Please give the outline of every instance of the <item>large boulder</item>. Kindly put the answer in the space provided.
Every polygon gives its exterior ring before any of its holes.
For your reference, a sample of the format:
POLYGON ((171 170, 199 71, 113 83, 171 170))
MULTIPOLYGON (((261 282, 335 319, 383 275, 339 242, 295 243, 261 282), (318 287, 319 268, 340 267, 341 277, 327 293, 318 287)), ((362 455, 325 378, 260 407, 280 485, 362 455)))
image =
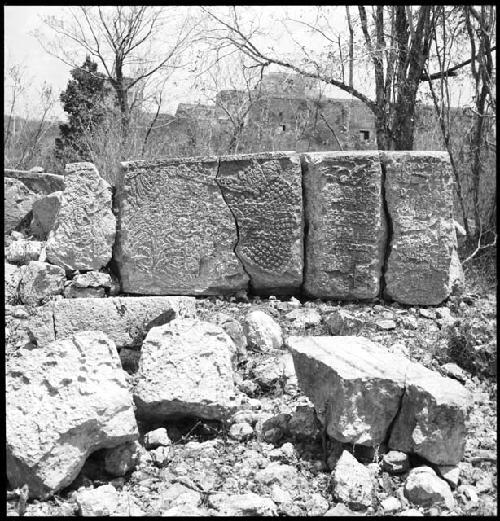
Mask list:
POLYGON ((437 465, 456 465, 463 457, 465 448, 466 426, 468 412, 471 405, 471 396, 464 386, 457 381, 443 376, 416 363, 410 363, 406 370, 406 391, 403 397, 400 413, 395 421, 389 441, 389 446, 393 449, 409 453, 415 453, 437 465))
POLYGON ((97 270, 107 264, 112 259, 112 249, 116 232, 116 220, 112 212, 112 199, 111 186, 102 178, 92 163, 81 162, 66 165, 65 176, 65 186, 60 207, 53 229, 50 233, 47 242, 47 260, 68 270, 97 270))
POLYGON ((228 416, 236 404, 235 388, 231 363, 231 359, 236 349, 233 342, 220 326, 194 319, 178 318, 165 325, 151 329, 143 343, 136 384, 133 391, 139 417, 149 419, 162 419, 179 416, 189 416, 210 419, 222 419, 228 416))
POLYGON ((123 348, 140 347, 146 334, 151 328, 162 325, 177 317, 195 316, 195 297, 172 296, 174 297, 132 297, 94 298, 62 299, 54 303, 54 322, 56 338, 64 338, 73 334, 78 331, 92 329, 102 331, 114 342, 119 349, 123 348))
POLYGON ((69 339, 54 342, 46 349, 19 350, 16 355, 7 359, 6 370, 7 456, 7 475, 12 488, 28 484, 31 497, 45 498, 67 486, 75 479, 90 454, 99 449, 113 447, 138 438, 137 424, 134 416, 133 403, 115 346, 103 332, 80 332, 69 339))
POLYGON ((39 196, 28 188, 24 183, 16 179, 10 178, 4 178, 4 233, 7 234, 16 229, 23 221, 27 219, 31 220, 30 215, 34 202, 39 196))
POLYGON ((235 218, 238 231, 238 240, 235 251, 250 277, 252 290, 257 293, 266 294, 290 294, 299 290, 302 283, 303 273, 303 230, 302 175, 299 155, 292 152, 269 152, 256 154, 221 156, 217 177, 217 182, 221 188, 224 198, 235 218))
POLYGON ((386 240, 386 227, 382 195, 382 172, 378 151, 350 151, 346 152, 318 152, 304 154, 305 215, 308 226, 305 249, 306 253, 304 290, 313 297, 344 299, 373 299, 379 295, 386 240))
POLYGON ((154 295, 200 295, 230 293, 248 288, 248 277, 234 251, 238 238, 234 216, 226 204, 217 182, 218 161, 216 157, 186 158, 122 163, 121 177, 117 186, 117 198, 121 228, 117 237, 116 259, 124 292, 154 295))
POLYGON ((319 419, 326 427, 328 435, 339 441, 362 445, 375 446, 384 441, 388 428, 396 415, 404 387, 407 361, 397 358, 384 347, 362 337, 338 336, 333 337, 317 336, 299 337, 288 337, 286 343, 292 352, 299 386, 314 404, 319 419))
POLYGON ((29 305, 34 306, 41 304, 43 300, 48 297, 62 294, 64 288, 65 276, 65 271, 61 267, 38 261, 32 261, 21 268, 21 280, 19 286, 19 295, 22 302, 29 305))
POLYGON ((63 191, 57 191, 45 196, 41 197, 33 203, 33 218, 31 224, 31 232, 36 236, 40 238, 45 239, 54 227, 56 220, 63 198, 63 191))
POLYGON ((413 305, 437 305, 450 296, 453 289, 460 285, 460 281, 463 277, 456 252, 457 243, 453 212, 453 178, 448 152, 392 152, 381 152, 381 158, 385 172, 385 190, 387 207, 392 227, 385 279, 385 292, 388 297, 404 304, 413 305))

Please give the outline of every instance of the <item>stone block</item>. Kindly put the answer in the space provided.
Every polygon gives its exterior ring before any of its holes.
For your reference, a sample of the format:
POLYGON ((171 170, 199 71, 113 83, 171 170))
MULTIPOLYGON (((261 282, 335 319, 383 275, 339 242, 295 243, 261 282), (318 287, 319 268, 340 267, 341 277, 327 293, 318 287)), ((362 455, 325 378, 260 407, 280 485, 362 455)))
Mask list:
POLYGON ((4 178, 4 234, 8 234, 19 226, 25 219, 31 220, 30 211, 31 213, 33 205, 39 196, 28 188, 26 185, 17 179, 9 178, 4 178))
POLYGON ((449 296, 462 277, 460 263, 456 254, 457 243, 453 212, 453 178, 448 152, 383 152, 380 157, 385 171, 385 190, 388 213, 392 228, 385 277, 385 296, 407 305, 438 305, 449 296))
POLYGON ((250 277, 250 284, 253 291, 258 294, 291 294, 298 291, 302 283, 303 273, 303 228, 302 177, 299 155, 292 152, 271 152, 265 153, 221 157, 217 180, 225 200, 236 220, 238 232, 238 240, 235 251, 250 277))
POLYGON ((307 225, 304 291, 312 297, 343 299, 373 299, 379 295, 386 243, 386 227, 382 196, 382 173, 378 152, 374 151, 351 152, 322 152, 303 154, 305 199, 305 216, 307 225))
POLYGON ((79 331, 90 330, 104 331, 115 343, 117 348, 130 347, 139 347, 150 328, 164 324, 177 316, 195 316, 195 297, 172 296, 174 297, 124 297, 63 299, 54 303, 54 315, 55 333, 57 339, 65 338, 79 331))
POLYGON ((116 231, 116 220, 112 212, 112 198, 111 187, 99 174, 96 168, 92 163, 83 162, 66 165, 65 176, 65 186, 59 211, 53 228, 48 237, 46 248, 47 261, 62 267, 66 270, 97 270, 105 265, 111 260, 116 231))
POLYGON ((122 163, 122 171, 117 187, 120 229, 117 238, 116 259, 119 268, 123 292, 156 295, 204 295, 230 293, 247 288, 248 278, 234 251, 238 239, 234 217, 226 204, 216 181, 218 162, 217 157, 171 159, 148 161, 133 161, 122 163))
POLYGON ((49 233, 53 228, 55 224, 56 218, 60 208, 63 195, 63 191, 57 191, 40 198, 33 203, 33 217, 31 225, 31 232, 38 237, 45 239, 49 233))

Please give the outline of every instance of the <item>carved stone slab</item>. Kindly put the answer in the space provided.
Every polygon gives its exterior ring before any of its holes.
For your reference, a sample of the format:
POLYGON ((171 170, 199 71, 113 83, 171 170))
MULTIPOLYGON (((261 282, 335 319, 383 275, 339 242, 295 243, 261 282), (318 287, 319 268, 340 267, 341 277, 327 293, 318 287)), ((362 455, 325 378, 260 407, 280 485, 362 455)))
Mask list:
POLYGON ((306 239, 306 261, 304 289, 309 296, 345 299, 373 299, 379 294, 386 238, 386 225, 384 216, 382 196, 382 174, 378 152, 374 151, 351 152, 321 152, 304 154, 305 217, 308 228, 306 239))
POLYGON ((388 211, 392 226, 392 239, 389 246, 389 253, 385 281, 385 292, 388 297, 407 305, 438 305, 450 295, 454 281, 456 266, 456 251, 457 243, 453 218, 453 183, 451 167, 448 154, 444 152, 386 152, 380 155, 386 172, 385 188, 388 211))
POLYGON ((255 293, 268 294, 290 294, 300 289, 303 277, 303 230, 302 179, 299 155, 291 152, 266 153, 221 157, 217 179, 224 197, 236 220, 238 228, 238 243, 235 251, 250 277, 251 288, 255 293))
POLYGON ((234 251, 237 240, 237 232, 234 217, 225 202, 216 181, 218 162, 216 157, 184 158, 147 161, 133 161, 122 163, 122 170, 117 189, 117 197, 119 213, 119 229, 115 254, 120 273, 123 292, 156 295, 208 295, 234 292, 247 287, 248 278, 234 251))

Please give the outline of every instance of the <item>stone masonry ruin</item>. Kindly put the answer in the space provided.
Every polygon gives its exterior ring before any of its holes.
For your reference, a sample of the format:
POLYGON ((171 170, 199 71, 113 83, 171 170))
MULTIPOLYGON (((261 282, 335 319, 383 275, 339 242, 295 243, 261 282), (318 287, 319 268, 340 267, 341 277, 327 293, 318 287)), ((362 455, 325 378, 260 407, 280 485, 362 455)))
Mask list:
POLYGON ((452 206, 453 184, 448 155, 443 152, 394 152, 358 151, 308 153, 280 152, 233 156, 187 158, 124 162, 115 197, 118 225, 114 253, 123 293, 148 295, 218 295, 247 290, 256 295, 294 295, 342 300, 371 300, 380 296, 408 305, 439 305, 460 283, 462 275, 458 258, 452 206))

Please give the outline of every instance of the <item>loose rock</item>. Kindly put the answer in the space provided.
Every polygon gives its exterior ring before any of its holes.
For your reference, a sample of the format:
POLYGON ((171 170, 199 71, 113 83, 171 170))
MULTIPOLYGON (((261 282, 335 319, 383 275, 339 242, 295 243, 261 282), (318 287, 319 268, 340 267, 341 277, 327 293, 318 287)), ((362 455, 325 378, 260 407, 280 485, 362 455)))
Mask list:
POLYGON ((9 247, 6 250, 6 259, 10 262, 20 264, 26 264, 30 262, 39 260, 44 244, 43 242, 21 239, 11 243, 9 247))
POLYGON ((30 261, 27 265, 22 267, 21 272, 21 278, 19 286, 19 296, 22 302, 29 305, 34 306, 41 304, 43 300, 48 297, 62 294, 64 288, 65 276, 65 272, 61 267, 38 261, 30 261))
POLYGON ((119 498, 119 492, 111 485, 103 485, 95 489, 84 489, 78 492, 76 496, 76 500, 79 510, 80 516, 109 516, 114 513, 118 506, 119 498))
POLYGON ((57 191, 41 197, 33 203, 33 219, 31 223, 31 232, 36 236, 42 239, 46 239, 48 235, 55 225, 57 215, 59 211, 63 197, 63 191, 57 191))
POLYGON ((400 474, 406 472, 409 468, 409 460, 408 455, 402 452, 392 450, 383 456, 382 461, 382 469, 392 474, 400 474))
POLYGON ((144 444, 147 449, 154 449, 161 446, 169 447, 172 443, 165 428, 159 428, 154 430, 147 433, 144 437, 144 444))
POLYGON ((282 348, 283 338, 281 329, 278 323, 268 315, 262 311, 256 310, 248 314, 244 323, 244 331, 248 341, 249 346, 264 352, 282 348))
POLYGON ((410 471, 406 481, 404 491, 405 495, 412 503, 426 507, 437 505, 444 505, 447 509, 452 509, 454 505, 454 500, 449 486, 444 480, 440 479, 430 467, 416 467, 410 471))

